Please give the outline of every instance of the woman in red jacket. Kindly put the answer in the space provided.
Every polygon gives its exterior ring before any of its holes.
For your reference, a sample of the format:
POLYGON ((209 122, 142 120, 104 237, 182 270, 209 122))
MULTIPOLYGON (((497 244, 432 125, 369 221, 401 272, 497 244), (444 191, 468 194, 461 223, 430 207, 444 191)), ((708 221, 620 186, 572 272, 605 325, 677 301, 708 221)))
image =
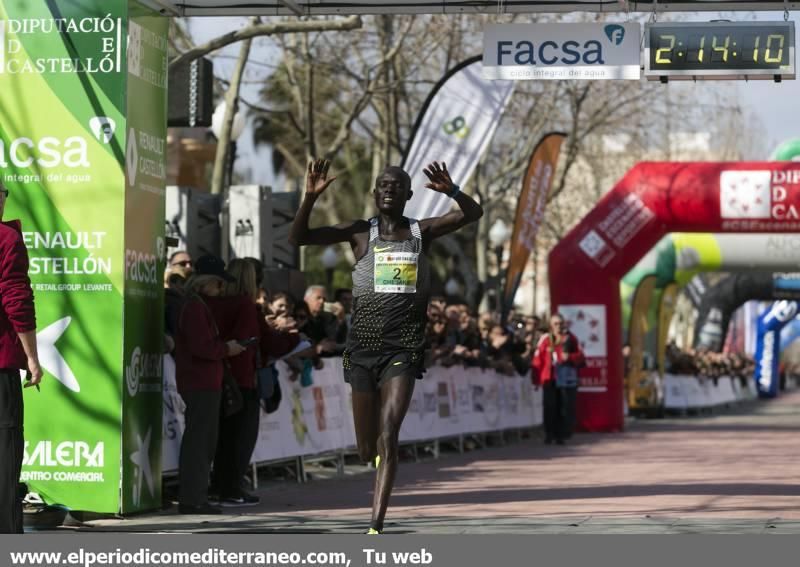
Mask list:
POLYGON ((231 372, 242 394, 243 406, 241 410, 229 416, 220 414, 219 436, 214 463, 214 480, 219 493, 219 501, 222 506, 251 506, 260 503, 259 498, 246 492, 242 487, 242 482, 257 442, 259 432, 260 408, 256 377, 259 360, 263 361, 289 352, 299 342, 298 335, 291 335, 270 331, 257 303, 258 290, 254 265, 245 259, 235 259, 230 262, 228 270, 234 280, 227 284, 224 294, 208 301, 223 340, 253 341, 241 355, 230 361, 231 372))
POLYGON ((533 355, 531 363, 533 384, 537 387, 541 385, 543 389, 545 443, 550 444, 554 441, 561 446, 571 436, 575 413, 575 401, 577 389, 577 370, 584 365, 584 356, 580 348, 577 338, 568 331, 563 317, 555 313, 550 320, 550 332, 541 338, 533 355))
POLYGON ((208 500, 208 478, 217 443, 224 361, 228 357, 235 357, 245 350, 234 340, 225 341, 220 335, 207 302, 221 293, 226 280, 234 279, 225 271, 222 259, 211 256, 203 256, 195 263, 195 272, 185 284, 186 298, 178 316, 178 329, 175 337, 176 379, 178 390, 185 403, 185 429, 182 440, 179 461, 179 512, 183 514, 220 514, 222 509, 209 505, 208 500))

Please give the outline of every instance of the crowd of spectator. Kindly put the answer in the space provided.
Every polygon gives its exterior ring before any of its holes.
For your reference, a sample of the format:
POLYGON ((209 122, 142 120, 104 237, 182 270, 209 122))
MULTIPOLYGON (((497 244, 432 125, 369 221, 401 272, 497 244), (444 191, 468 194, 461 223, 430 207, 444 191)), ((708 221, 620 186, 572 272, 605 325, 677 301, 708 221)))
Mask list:
POLYGON ((502 374, 511 375, 517 374, 524 375, 528 373, 533 352, 541 335, 547 329, 542 327, 540 318, 535 316, 521 316, 511 312, 506 321, 502 321, 497 313, 483 313, 478 315, 463 303, 448 303, 444 297, 433 297, 429 305, 427 334, 428 342, 428 365, 436 364, 444 366, 462 365, 493 369, 502 374))
POLYGON ((738 378, 743 382, 753 378, 755 367, 755 363, 752 358, 739 353, 725 352, 714 352, 707 349, 682 349, 673 342, 669 342, 666 351, 666 371, 671 374, 695 376, 715 380, 721 377, 726 376, 738 378))
MULTIPOLYGON (((485 313, 478 315, 463 303, 449 303, 441 296, 431 298, 428 310, 429 321, 427 326, 428 348, 426 365, 454 366, 459 365, 490 368, 507 375, 526 375, 529 371, 531 357, 541 335, 548 330, 541 325, 541 318, 534 316, 519 316, 512 312, 503 325, 497 313, 485 313)), ((297 371, 296 358, 309 358, 312 367, 319 367, 322 358, 342 355, 351 319, 353 299, 351 289, 335 289, 331 302, 326 301, 326 288, 312 284, 306 291, 303 300, 298 301, 285 292, 270 293, 266 288, 260 288, 258 302, 268 323, 277 331, 298 333, 311 344, 310 349, 286 361, 297 371)))

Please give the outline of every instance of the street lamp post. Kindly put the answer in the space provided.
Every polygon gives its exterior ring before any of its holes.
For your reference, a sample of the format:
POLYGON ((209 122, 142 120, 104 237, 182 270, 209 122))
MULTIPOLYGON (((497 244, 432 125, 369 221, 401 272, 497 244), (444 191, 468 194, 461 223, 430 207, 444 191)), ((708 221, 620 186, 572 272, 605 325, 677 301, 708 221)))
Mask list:
POLYGON ((489 231, 489 239, 495 253, 497 262, 496 283, 496 297, 495 306, 497 310, 502 312, 502 261, 504 245, 510 234, 510 230, 502 219, 498 218, 493 224, 489 231))
MULTIPOLYGON (((234 116, 230 132, 231 147, 227 157, 228 161, 226 165, 226 178, 223 185, 221 209, 221 245, 222 259, 227 263, 230 258, 230 229, 229 190, 233 180, 233 169, 236 157, 236 142, 243 132, 245 125, 245 118, 237 111, 234 116)), ((223 143, 221 139, 226 111, 226 104, 224 100, 216 108, 212 118, 211 130, 219 143, 223 143)))
POLYGON ((333 298, 333 293, 332 289, 334 268, 338 265, 339 259, 339 255, 335 247, 329 245, 323 252, 321 259, 322 264, 326 271, 326 287, 329 298, 333 298))

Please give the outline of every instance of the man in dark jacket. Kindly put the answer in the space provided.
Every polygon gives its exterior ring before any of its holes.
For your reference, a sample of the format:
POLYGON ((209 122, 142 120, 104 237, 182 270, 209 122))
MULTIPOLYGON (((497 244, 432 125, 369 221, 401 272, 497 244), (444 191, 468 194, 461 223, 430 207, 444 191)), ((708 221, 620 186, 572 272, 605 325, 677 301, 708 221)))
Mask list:
MULTIPOLYGON (((0 222, 0 533, 23 533, 22 504, 19 487, 19 480, 23 457, 23 404, 20 377, 20 370, 26 370, 30 373, 25 387, 37 386, 43 377, 37 354, 33 295, 28 274, 28 257, 21 233, 20 221, 0 222)), ((9 194, 7 189, 0 185, 0 220, 9 194)))

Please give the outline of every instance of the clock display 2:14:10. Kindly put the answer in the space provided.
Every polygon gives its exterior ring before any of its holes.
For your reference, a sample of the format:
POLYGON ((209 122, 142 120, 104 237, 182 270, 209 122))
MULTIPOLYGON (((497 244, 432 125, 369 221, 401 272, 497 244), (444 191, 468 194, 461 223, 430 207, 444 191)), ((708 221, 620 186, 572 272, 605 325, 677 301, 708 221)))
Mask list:
POLYGON ((663 68, 673 69, 738 68, 754 68, 777 69, 789 63, 789 47, 786 34, 769 32, 755 33, 750 30, 746 33, 723 33, 716 29, 714 33, 691 31, 684 29, 666 30, 660 29, 651 40, 651 65, 654 69, 663 68))

